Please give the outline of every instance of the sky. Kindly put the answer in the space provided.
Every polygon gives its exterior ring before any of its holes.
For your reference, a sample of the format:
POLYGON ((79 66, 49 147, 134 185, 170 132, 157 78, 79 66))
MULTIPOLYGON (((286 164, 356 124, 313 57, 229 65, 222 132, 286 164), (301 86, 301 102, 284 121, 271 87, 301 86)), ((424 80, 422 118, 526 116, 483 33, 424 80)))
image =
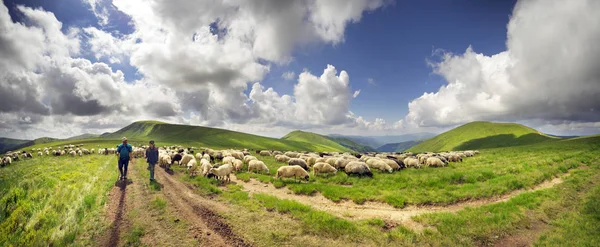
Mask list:
POLYGON ((473 121, 517 122, 555 135, 586 135, 600 133, 600 24, 600 2, 593 0, 530 0, 526 1, 432 0, 417 1, 363 0, 251 0, 199 1, 177 0, 101 0, 5 1, 0 5, 0 137, 30 139, 46 136, 61 138, 87 133, 113 132, 137 120, 158 120, 171 123, 209 126, 280 138, 290 131, 298 129, 325 134, 372 135, 392 135, 421 132, 440 132, 473 121))

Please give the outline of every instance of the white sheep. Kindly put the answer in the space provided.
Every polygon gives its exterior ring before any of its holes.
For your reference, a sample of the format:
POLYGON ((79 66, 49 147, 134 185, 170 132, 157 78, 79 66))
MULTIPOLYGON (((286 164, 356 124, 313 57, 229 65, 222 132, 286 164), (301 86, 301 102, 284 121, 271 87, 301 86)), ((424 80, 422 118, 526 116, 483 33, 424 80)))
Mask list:
POLYGON ((307 171, 309 170, 307 163, 302 159, 298 158, 291 158, 288 162, 288 166, 293 166, 295 165, 300 166, 307 171))
POLYGON ((263 172, 267 174, 269 174, 270 173, 268 168, 264 163, 264 162, 257 160, 251 160, 249 163, 248 168, 248 172, 255 171, 253 172, 259 173, 263 172))
POLYGON ((202 176, 207 176, 211 168, 213 168, 213 167, 210 163, 210 162, 204 159, 203 159, 200 161, 201 171, 202 176))
POLYGON ((228 157, 224 157, 222 160, 223 164, 229 164, 233 165, 233 160, 234 162, 235 158, 231 156, 226 156, 228 157))
POLYGON ((335 174, 337 171, 338 170, 329 164, 324 162, 320 162, 313 165, 313 175, 319 174, 322 173, 331 174, 331 173, 335 174))
POLYGON ((277 179, 294 177, 295 181, 297 177, 305 179, 307 182, 309 179, 309 175, 307 171, 302 168, 303 167, 296 165, 292 165, 294 166, 283 166, 278 169, 275 178, 277 179))
POLYGON ((246 156, 245 156, 243 160, 244 162, 244 163, 248 164, 250 162, 248 161, 255 160, 259 160, 255 157, 250 155, 246 156))
POLYGON ((236 172, 241 170, 242 169, 244 164, 242 160, 236 159, 233 161, 233 165, 234 167, 236 172))
POLYGON ((43 153, 42 152, 38 152, 38 156, 43 156, 43 153))
POLYGON ((215 174, 213 175, 217 176, 217 179, 221 178, 221 180, 225 180, 230 181, 230 175, 233 170, 233 168, 231 164, 224 164, 216 168, 211 168, 209 171, 210 174, 215 174))
POLYGON ((349 163, 348 163, 345 168, 345 172, 349 175, 354 174, 361 176, 365 176, 372 177, 373 175, 370 169, 367 165, 366 163, 358 161, 353 161, 349 163))
POLYGON ((0 164, 2 166, 10 165, 12 162, 12 160, 10 156, 6 156, 2 158, 2 162, 0 164))
POLYGON ((194 155, 188 154, 184 154, 180 162, 179 163, 180 166, 184 166, 188 164, 187 163, 193 159, 194 159, 194 155))

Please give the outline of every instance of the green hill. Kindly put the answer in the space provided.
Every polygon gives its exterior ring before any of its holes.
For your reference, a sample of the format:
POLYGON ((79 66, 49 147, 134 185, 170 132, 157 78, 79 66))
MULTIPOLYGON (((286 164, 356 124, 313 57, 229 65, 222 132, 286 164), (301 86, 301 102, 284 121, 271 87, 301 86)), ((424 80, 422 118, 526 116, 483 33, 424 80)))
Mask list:
POLYGON ((132 141, 147 141, 152 139, 158 142, 178 144, 185 144, 218 148, 238 148, 261 149, 286 150, 323 151, 347 151, 348 149, 334 142, 330 143, 312 142, 304 142, 296 140, 291 140, 271 138, 222 129, 206 127, 174 124, 169 124, 156 121, 139 121, 131 124, 113 133, 100 135, 101 139, 110 139, 117 140, 125 136, 132 141))
POLYGON ((24 144, 30 142, 30 140, 23 140, 7 138, 0 138, 0 153, 5 153, 5 152, 17 149, 23 145, 24 144))
POLYGON ((68 140, 77 140, 88 139, 97 138, 101 135, 93 134, 83 134, 81 135, 75 136, 65 139, 68 140))
MULTIPOLYGON (((297 130, 289 133, 280 139, 282 140, 302 142, 322 145, 332 147, 334 147, 339 150, 344 151, 351 151, 350 149, 331 139, 325 136, 310 132, 306 132, 297 130)), ((346 142, 352 142, 346 139, 345 143, 346 142)), ((358 145, 360 144, 355 144, 358 145)))
POLYGON ((512 146, 524 145, 548 141, 558 139, 546 135, 524 125, 513 123, 472 122, 448 131, 412 147, 407 151, 418 152, 424 152, 429 151, 433 152, 455 150, 481 149, 512 146))

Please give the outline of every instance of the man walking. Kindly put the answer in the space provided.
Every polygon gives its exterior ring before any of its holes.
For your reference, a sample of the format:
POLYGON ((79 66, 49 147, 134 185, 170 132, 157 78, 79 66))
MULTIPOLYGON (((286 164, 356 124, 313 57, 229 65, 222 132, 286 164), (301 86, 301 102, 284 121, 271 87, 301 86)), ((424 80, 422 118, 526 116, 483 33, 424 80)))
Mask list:
POLYGON ((120 174, 120 179, 125 180, 127 179, 127 175, 128 165, 130 159, 130 155, 132 152, 132 146, 127 143, 127 138, 123 136, 122 140, 122 144, 118 145, 117 148, 116 152, 119 157, 118 164, 118 166, 120 174))
POLYGON ((155 144, 153 140, 152 139, 149 143, 149 147, 146 151, 145 155, 149 166, 150 176, 150 181, 154 181, 154 170, 155 166, 158 161, 159 157, 159 153, 157 147, 156 149, 155 144))

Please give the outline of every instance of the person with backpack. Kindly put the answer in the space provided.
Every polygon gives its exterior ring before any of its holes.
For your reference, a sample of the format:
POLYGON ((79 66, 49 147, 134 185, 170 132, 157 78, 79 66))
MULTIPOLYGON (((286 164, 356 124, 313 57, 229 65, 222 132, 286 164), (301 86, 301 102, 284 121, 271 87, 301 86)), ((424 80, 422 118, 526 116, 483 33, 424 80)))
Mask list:
POLYGON ((123 136, 122 140, 122 144, 118 145, 117 148, 116 152, 119 157, 118 160, 118 166, 120 174, 120 179, 122 180, 126 180, 127 178, 127 173, 130 156, 133 150, 131 145, 127 143, 127 138, 123 136))
POLYGON ((158 148, 155 147, 155 144, 153 140, 151 140, 150 139, 149 146, 146 150, 145 156, 148 164, 149 165, 150 177, 150 181, 154 181, 154 170, 155 166, 158 161, 159 157, 159 153, 158 148))

